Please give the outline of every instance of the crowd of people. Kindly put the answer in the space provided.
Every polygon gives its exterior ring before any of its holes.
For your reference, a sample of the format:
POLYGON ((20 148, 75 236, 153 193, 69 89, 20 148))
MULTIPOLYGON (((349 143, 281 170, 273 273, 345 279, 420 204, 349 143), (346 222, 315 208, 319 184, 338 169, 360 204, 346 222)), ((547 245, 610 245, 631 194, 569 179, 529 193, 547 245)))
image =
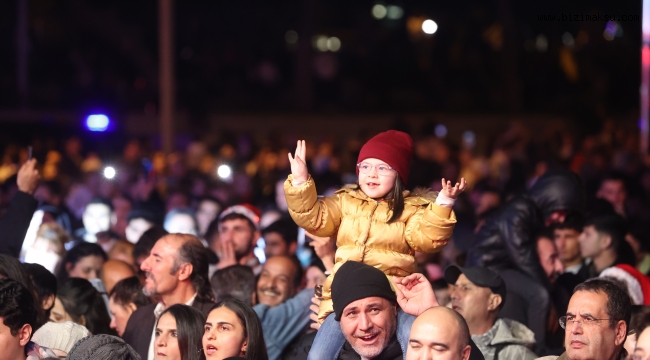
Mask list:
POLYGON ((149 153, 141 141, 128 142, 121 160, 111 163, 118 170, 114 179, 103 178, 103 163, 95 153, 84 153, 79 138, 66 139, 63 150, 34 146, 34 160, 27 152, 8 146, 0 168, 2 217, 0 221, 0 342, 4 348, 0 359, 250 359, 604 359, 650 359, 650 235, 644 226, 650 217, 650 173, 647 160, 636 153, 634 135, 606 123, 601 133, 584 137, 581 147, 570 134, 534 145, 525 128, 516 124, 497 139, 489 157, 480 157, 469 147, 456 148, 435 136, 392 130, 352 141, 340 150, 330 144, 298 141, 296 147, 267 145, 255 153, 245 139, 221 146, 216 157, 201 143, 190 144, 185 155, 149 153), (219 164, 228 164, 233 173, 212 177, 219 164))

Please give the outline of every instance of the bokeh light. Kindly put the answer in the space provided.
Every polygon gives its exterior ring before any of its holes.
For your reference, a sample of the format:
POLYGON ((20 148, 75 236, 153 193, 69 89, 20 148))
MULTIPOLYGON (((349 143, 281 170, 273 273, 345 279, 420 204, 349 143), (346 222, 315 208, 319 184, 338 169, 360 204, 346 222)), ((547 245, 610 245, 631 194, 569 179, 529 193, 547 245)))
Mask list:
POLYGON ((384 5, 380 4, 375 4, 377 5, 374 5, 371 12, 373 17, 378 20, 382 19, 386 16, 388 12, 386 7, 384 5))
POLYGON ((230 177, 232 173, 230 166, 226 165, 220 165, 217 169, 217 174, 221 179, 225 179, 230 177))
POLYGON ((106 131, 109 125, 110 121, 107 115, 101 114, 93 114, 88 116, 86 120, 86 124, 87 128, 91 131, 101 132, 106 131))
POLYGON ((103 174, 105 178, 110 180, 115 178, 116 174, 116 172, 115 168, 111 166, 108 166, 104 168, 103 174))
POLYGON ((436 22, 430 19, 426 19, 422 24, 422 31, 427 34, 433 34, 438 30, 438 26, 436 22))
POLYGON ((387 8, 387 18, 393 20, 397 20, 403 17, 404 11, 400 6, 394 5, 389 5, 387 8))
POLYGON ((293 30, 290 30, 285 33, 285 41, 289 44, 296 44, 298 40, 298 34, 297 32, 293 30))
POLYGON ((331 38, 327 39, 327 49, 333 52, 336 52, 340 50, 341 46, 341 42, 339 38, 335 37, 329 37, 331 38))

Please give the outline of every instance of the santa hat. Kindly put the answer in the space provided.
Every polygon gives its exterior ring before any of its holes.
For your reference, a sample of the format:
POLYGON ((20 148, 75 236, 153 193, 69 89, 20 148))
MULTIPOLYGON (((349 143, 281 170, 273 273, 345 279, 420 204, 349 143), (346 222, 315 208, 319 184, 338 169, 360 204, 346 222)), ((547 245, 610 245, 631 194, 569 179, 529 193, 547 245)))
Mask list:
POLYGON ((219 218, 220 222, 226 216, 230 214, 235 213, 244 216, 250 220, 258 230, 259 228, 259 224, 261 213, 262 212, 251 204, 238 204, 240 205, 235 205, 227 208, 220 214, 219 218))
POLYGON ((643 296, 643 300, 642 305, 650 305, 650 278, 639 271, 639 270, 632 266, 627 264, 620 264, 615 266, 616 267, 624 270, 634 277, 640 284, 643 296))
POLYGON ((626 264, 620 264, 606 269, 602 271, 599 277, 613 277, 625 283, 629 294, 634 305, 646 305, 650 304, 650 279, 631 266, 626 264))

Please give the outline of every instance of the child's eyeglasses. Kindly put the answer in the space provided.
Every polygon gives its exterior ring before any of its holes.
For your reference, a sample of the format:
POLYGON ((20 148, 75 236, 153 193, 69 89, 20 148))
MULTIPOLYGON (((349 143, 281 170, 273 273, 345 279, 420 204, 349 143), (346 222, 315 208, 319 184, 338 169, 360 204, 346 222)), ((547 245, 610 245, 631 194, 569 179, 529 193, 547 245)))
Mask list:
POLYGON ((391 174, 394 169, 389 166, 384 164, 376 165, 372 165, 368 163, 363 162, 358 164, 357 165, 360 173, 365 174, 369 173, 373 167, 376 171, 378 175, 383 176, 387 176, 391 174))

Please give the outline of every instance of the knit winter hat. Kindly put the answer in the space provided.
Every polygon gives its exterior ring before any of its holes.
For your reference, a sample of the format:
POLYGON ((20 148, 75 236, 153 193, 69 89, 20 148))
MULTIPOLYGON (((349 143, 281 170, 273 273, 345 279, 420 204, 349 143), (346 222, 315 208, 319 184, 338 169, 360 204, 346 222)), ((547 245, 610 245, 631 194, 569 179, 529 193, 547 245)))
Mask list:
POLYGON ((337 271, 331 286, 331 294, 336 321, 340 321, 343 310, 351 303, 357 300, 369 297, 381 297, 386 299, 392 303, 396 303, 396 296, 387 277, 383 272, 376 268, 359 262, 351 261, 347 261, 337 271))
POLYGON ((83 326, 69 321, 60 323, 48 322, 38 329, 34 334, 32 340, 34 342, 41 346, 56 350, 62 351, 68 353, 77 342, 83 338, 90 336, 92 334, 83 326))
POLYGON ((140 356, 131 346, 127 344, 121 339, 115 336, 101 334, 84 338, 75 344, 67 356, 67 360, 141 360, 140 356))
MULTIPOLYGON (((403 132, 394 130, 390 130, 378 134, 365 143, 361 149, 359 154, 357 163, 361 163, 364 159, 375 158, 383 161, 396 170, 402 180, 403 184, 407 183, 410 168, 410 164, 413 153, 413 142, 411 137, 407 134, 403 132)), ((357 176, 359 172, 357 167, 357 176)))

